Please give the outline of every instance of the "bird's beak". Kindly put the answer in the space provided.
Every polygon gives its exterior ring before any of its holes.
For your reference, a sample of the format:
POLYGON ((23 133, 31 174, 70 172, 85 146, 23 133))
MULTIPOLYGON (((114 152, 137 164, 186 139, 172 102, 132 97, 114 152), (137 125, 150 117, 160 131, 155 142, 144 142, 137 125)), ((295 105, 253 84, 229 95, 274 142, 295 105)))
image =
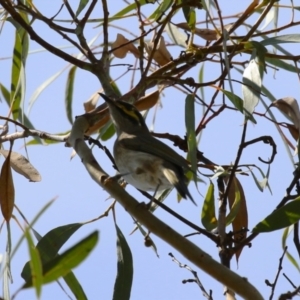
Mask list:
POLYGON ((100 96, 104 99, 106 103, 110 104, 114 104, 115 101, 114 101, 105 95, 106 94, 99 93, 100 96))

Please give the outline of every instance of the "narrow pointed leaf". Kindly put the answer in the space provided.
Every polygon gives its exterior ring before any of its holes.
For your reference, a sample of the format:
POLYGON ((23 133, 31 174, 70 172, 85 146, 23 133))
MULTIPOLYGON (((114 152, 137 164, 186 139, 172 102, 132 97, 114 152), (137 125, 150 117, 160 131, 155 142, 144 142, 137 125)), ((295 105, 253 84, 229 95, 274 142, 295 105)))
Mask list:
POLYGON ((47 263, 43 267, 44 272, 44 276, 43 283, 49 283, 58 279, 66 275, 73 269, 79 265, 89 255, 96 245, 98 241, 98 237, 99 235, 97 230, 82 240, 74 246, 69 249, 63 253, 47 263))
POLYGON ((66 87, 65 92, 65 105, 68 121, 69 119, 70 124, 73 124, 72 109, 73 93, 74 87, 75 73, 77 69, 76 65, 75 67, 74 65, 70 70, 68 74, 66 87))
MULTIPOLYGON (((286 245, 286 242, 290 232, 292 229, 292 227, 288 227, 284 229, 282 237, 282 249, 285 249, 286 245)), ((297 261, 291 254, 289 251, 286 251, 286 255, 290 262, 294 265, 296 269, 300 272, 300 267, 297 261)))
POLYGON ((131 289, 133 276, 133 263, 131 251, 123 234, 117 225, 116 224, 117 242, 117 255, 118 259, 117 270, 117 275, 114 287, 113 300, 130 300, 131 289))
POLYGON ((248 65, 243 74, 243 82, 242 89, 244 101, 244 112, 247 119, 253 114, 254 110, 257 105, 259 101, 261 88, 262 83, 258 65, 256 61, 255 60, 251 60, 248 65))
MULTIPOLYGON (((55 228, 50 231, 44 236, 42 238, 38 243, 36 247, 38 249, 43 265, 57 256, 60 249, 68 240, 83 224, 77 223, 73 223, 75 224, 70 224, 62 226, 55 228)), ((26 282, 31 280, 32 275, 31 274, 29 266, 29 262, 27 262, 24 267, 21 274, 22 277, 26 282)))
POLYGON ((88 299, 80 283, 75 276, 73 272, 69 272, 68 274, 63 277, 64 280, 72 292, 76 299, 87 300, 89 300, 88 299))
POLYGON ((270 38, 266 39, 260 42, 265 46, 268 45, 275 45, 285 43, 300 43, 300 34, 287 34, 285 35, 277 36, 270 38))
POLYGON ((8 155, 5 160, 2 166, 0 176, 0 202, 2 214, 7 223, 10 219, 12 215, 13 207, 14 209, 15 193, 14 186, 11 168, 10 163, 10 155, 8 155))
MULTIPOLYGON (((244 114, 244 101, 238 96, 231 92, 227 90, 221 89, 221 90, 232 103, 235 107, 238 110, 242 113, 244 114)), ((252 115, 249 115, 249 119, 254 123, 256 124, 256 121, 252 115)))
MULTIPOLYGON (((234 177, 233 183, 230 188, 228 198, 229 205, 230 209, 230 213, 226 217, 226 224, 232 220, 232 225, 234 236, 235 241, 240 242, 247 237, 246 229, 248 228, 248 216, 247 205, 244 191, 242 186, 238 178, 234 177)), ((243 249, 242 247, 240 250, 235 253, 237 263, 243 249)))
POLYGON ((31 236, 29 230, 25 230, 25 235, 27 242, 29 250, 30 258, 30 268, 32 276, 32 284, 35 289, 37 297, 37 299, 39 299, 41 294, 43 282, 43 273, 42 264, 39 253, 38 249, 36 248, 34 244, 31 236))
POLYGON ((284 206, 276 210, 255 226, 252 231, 257 233, 262 232, 267 232, 274 231, 280 229, 285 228, 297 222, 300 218, 300 199, 299 197, 294 200, 288 203, 284 206))
POLYGON ((209 231, 214 230, 217 226, 217 220, 215 214, 215 205, 214 190, 214 186, 212 182, 211 181, 204 199, 201 216, 202 225, 209 231))
MULTIPOLYGON (((44 284, 52 282, 58 279, 67 275, 70 271, 76 267, 87 257, 97 244, 98 240, 98 231, 96 231, 91 234, 60 255, 49 261, 45 264, 43 264, 43 282, 44 284)), ((32 279, 24 284, 24 288, 32 286, 32 279)))
MULTIPOLYGON (((31 181, 36 182, 41 181, 41 177, 39 173, 24 156, 20 154, 15 152, 11 152, 10 157, 10 164, 11 166, 14 170, 15 171, 31 181)), ((9 156, 9 151, 7 150, 0 150, 0 153, 5 157, 9 156)))
POLYGON ((78 16, 81 12, 86 6, 88 4, 89 0, 80 0, 80 2, 75 15, 76 15, 77 18, 78 16))
MULTIPOLYGON (((15 40, 12 59, 11 81, 10 104, 11 108, 12 106, 12 111, 14 119, 18 119, 20 115, 20 105, 22 101, 25 94, 25 65, 28 53, 29 45, 29 41, 28 34, 20 24, 15 21, 11 18, 8 18, 8 20, 14 25, 16 29, 15 36, 15 40)), ((26 13, 20 12, 22 16, 23 20, 25 20, 28 24, 28 18, 26 13)))
POLYGON ((195 106, 194 95, 189 94, 186 98, 185 105, 185 118, 186 132, 188 148, 188 159, 190 160, 191 164, 191 168, 193 172, 193 178, 196 185, 197 185, 197 144, 195 130, 195 106))

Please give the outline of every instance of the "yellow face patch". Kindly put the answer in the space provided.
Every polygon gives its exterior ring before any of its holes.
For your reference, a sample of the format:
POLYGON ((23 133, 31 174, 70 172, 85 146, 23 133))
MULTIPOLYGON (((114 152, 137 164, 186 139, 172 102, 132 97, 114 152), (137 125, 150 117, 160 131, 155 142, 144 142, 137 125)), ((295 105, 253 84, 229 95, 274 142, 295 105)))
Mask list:
POLYGON ((135 109, 134 107, 130 106, 126 106, 122 104, 118 104, 118 105, 121 110, 132 118, 133 118, 139 123, 140 123, 140 119, 138 113, 135 109))

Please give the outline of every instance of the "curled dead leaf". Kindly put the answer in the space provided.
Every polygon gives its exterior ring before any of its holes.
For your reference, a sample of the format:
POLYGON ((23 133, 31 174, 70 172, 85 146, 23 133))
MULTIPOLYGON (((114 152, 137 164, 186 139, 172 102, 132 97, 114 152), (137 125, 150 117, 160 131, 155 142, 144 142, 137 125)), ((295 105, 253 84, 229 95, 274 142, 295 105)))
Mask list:
POLYGON ((10 161, 10 155, 8 154, 2 166, 0 176, 0 202, 2 214, 7 223, 11 219, 12 213, 14 207, 15 195, 14 185, 13 181, 11 168, 10 161))
POLYGON ((296 126, 292 124, 288 124, 288 122, 286 125, 290 133, 295 140, 296 142, 299 138, 299 131, 296 127, 296 126))
POLYGON ((140 53, 138 49, 127 39, 121 34, 117 34, 117 38, 116 39, 112 44, 111 49, 112 47, 112 52, 114 55, 116 57, 121 59, 126 57, 127 53, 130 52, 137 58, 141 57, 140 56, 140 53))
POLYGON ((299 130, 300 126, 300 114, 299 107, 298 103, 296 99, 292 97, 284 97, 286 98, 282 98, 273 102, 271 106, 275 106, 276 107, 288 117, 293 123, 298 130, 299 130))
POLYGON ((85 111, 85 112, 89 112, 96 108, 96 106, 98 102, 99 97, 100 97, 99 93, 101 90, 98 91, 92 94, 88 100, 83 103, 85 111))
MULTIPOLYGON (((154 60, 161 66, 163 66, 171 61, 172 57, 167 48, 165 44, 164 38, 165 37, 161 36, 158 43, 157 47, 154 52, 153 57, 154 60)), ((145 47, 146 51, 148 54, 149 55, 152 53, 154 45, 154 40, 155 36, 154 35, 152 39, 149 43, 145 44, 145 47)))
MULTIPOLYGON (((39 173, 32 165, 24 156, 20 154, 15 152, 11 152, 10 157, 10 166, 18 173, 22 175, 26 178, 33 182, 37 182, 41 181, 41 176, 39 173)), ((1 149, 0 152, 7 160, 10 151, 1 149)))
POLYGON ((155 91, 148 94, 143 97, 140 98, 135 104, 135 105, 139 111, 141 111, 149 109, 154 106, 158 102, 160 93, 159 92, 158 90, 155 91))

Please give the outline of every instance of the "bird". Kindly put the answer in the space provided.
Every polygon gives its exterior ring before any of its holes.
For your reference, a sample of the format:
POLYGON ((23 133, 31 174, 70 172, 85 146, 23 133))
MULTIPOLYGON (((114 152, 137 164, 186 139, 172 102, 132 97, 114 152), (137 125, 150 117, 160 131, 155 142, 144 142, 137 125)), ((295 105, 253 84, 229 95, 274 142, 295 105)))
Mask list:
POLYGON ((115 163, 121 176, 130 184, 142 191, 154 191, 154 195, 158 191, 175 187, 179 194, 185 199, 189 198, 196 206, 196 204, 187 187, 187 180, 185 173, 191 169, 187 161, 171 148, 151 135, 143 117, 134 105, 120 100, 113 100, 104 94, 99 93, 106 103, 109 109, 111 119, 115 127, 117 137, 113 149, 115 163))

